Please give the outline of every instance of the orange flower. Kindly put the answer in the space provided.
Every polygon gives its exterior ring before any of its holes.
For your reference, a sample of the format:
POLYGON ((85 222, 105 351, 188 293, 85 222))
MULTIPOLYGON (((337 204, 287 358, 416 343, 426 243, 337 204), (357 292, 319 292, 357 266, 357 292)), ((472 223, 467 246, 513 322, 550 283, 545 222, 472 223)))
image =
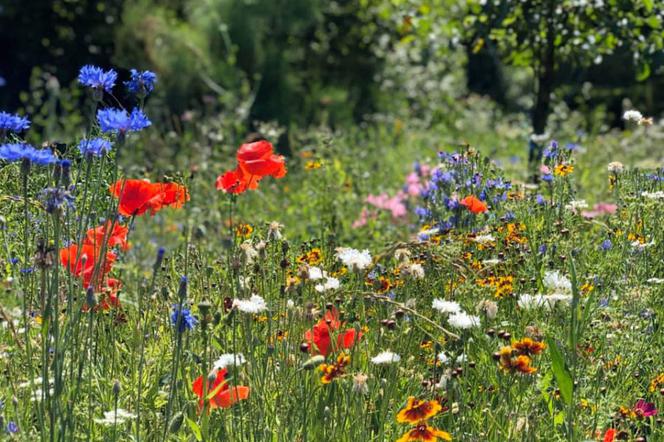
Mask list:
POLYGON ((546 344, 542 342, 536 341, 530 338, 526 337, 519 341, 513 342, 512 346, 519 354, 524 355, 538 355, 546 348, 546 344))
POLYGON ((505 370, 519 372, 525 374, 532 374, 538 370, 531 366, 532 359, 524 354, 518 355, 518 351, 514 348, 510 346, 505 346, 500 349, 497 355, 501 367, 505 370), (519 356, 514 357, 515 355, 519 356))
POLYGON ((108 235, 106 245, 110 248, 118 246, 124 251, 129 250, 129 244, 127 240, 128 231, 128 227, 123 226, 116 222, 114 223, 109 220, 105 224, 88 230, 86 234, 85 243, 95 246, 101 247, 105 236, 108 235), (113 228, 111 232, 107 234, 107 229, 111 228, 111 224, 113 224, 113 228))
POLYGON ((60 258, 62 266, 67 267, 70 272, 76 277, 82 278, 83 282, 83 286, 87 288, 91 284, 95 269, 99 265, 102 269, 97 271, 95 285, 98 285, 110 271, 116 258, 115 254, 111 252, 106 252, 103 262, 100 262, 101 247, 97 247, 90 244, 85 243, 80 247, 80 253, 78 244, 73 244, 66 248, 60 249, 60 258))
POLYGON ((261 179, 267 176, 271 176, 275 178, 281 178, 286 175, 287 171, 285 165, 285 161, 283 156, 274 154, 272 144, 265 140, 262 140, 251 143, 247 143, 240 146, 236 156, 237 162, 237 167, 233 170, 229 171, 217 177, 215 185, 218 190, 222 190, 227 193, 238 194, 245 192, 247 190, 256 190, 261 179))
POLYGON ((236 386, 230 387, 225 379, 227 373, 227 369, 221 369, 217 371, 214 381, 211 383, 207 380, 206 398, 203 397, 203 376, 200 376, 193 381, 192 386, 192 390, 200 399, 199 405, 203 407, 205 401, 203 400, 208 398, 210 409, 219 408, 228 408, 239 401, 249 398, 250 388, 245 386, 236 386))
POLYGON ((448 433, 430 426, 424 423, 420 423, 415 427, 410 430, 397 440, 397 442, 423 441, 428 442, 435 442, 439 439, 446 441, 452 441, 452 436, 448 433))
POLYGON ((437 400, 425 401, 420 400, 412 396, 409 396, 406 407, 399 412, 396 417, 397 422, 404 423, 417 424, 430 418, 438 414, 442 410, 442 406, 437 400))
POLYGON ((471 213, 476 214, 483 213, 488 211, 487 205, 482 201, 476 197, 472 195, 470 195, 461 200, 459 204, 467 208, 471 213))
POLYGON ((177 208, 181 207, 185 202, 189 200, 189 195, 187 189, 183 186, 176 183, 152 183, 147 180, 129 179, 124 180, 119 180, 110 187, 110 191, 113 196, 119 199, 118 211, 121 215, 128 216, 136 216, 141 215, 148 211, 153 215, 164 207, 169 206, 177 208))

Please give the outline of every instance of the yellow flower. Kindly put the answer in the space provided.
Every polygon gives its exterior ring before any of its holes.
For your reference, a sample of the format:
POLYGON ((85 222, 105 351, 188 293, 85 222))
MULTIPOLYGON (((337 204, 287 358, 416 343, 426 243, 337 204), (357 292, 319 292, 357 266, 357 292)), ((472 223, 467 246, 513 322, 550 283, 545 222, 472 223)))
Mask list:
POLYGON ((564 177, 572 173, 574 169, 574 166, 570 164, 564 164, 564 163, 556 166, 554 170, 554 175, 564 177))
POLYGON ((309 265, 316 265, 322 262, 323 257, 321 249, 317 248, 314 248, 309 251, 299 256, 296 260, 300 263, 305 263, 309 265))
POLYGON ((321 168, 322 164, 320 161, 316 160, 310 160, 305 163, 305 170, 315 170, 321 168))
POLYGON ((241 237, 246 239, 250 238, 251 235, 253 231, 253 227, 251 225, 247 224, 238 224, 235 229, 236 235, 236 236, 241 237))

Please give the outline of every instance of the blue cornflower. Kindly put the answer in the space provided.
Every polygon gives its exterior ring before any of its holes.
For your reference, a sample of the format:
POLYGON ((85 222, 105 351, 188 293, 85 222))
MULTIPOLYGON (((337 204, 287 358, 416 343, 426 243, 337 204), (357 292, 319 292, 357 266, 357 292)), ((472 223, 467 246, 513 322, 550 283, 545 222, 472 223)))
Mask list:
POLYGON ((547 250, 547 245, 545 244, 543 244, 539 246, 538 250, 539 254, 545 254, 547 250))
POLYGON ((7 433, 14 434, 18 432, 19 430, 19 428, 15 421, 9 421, 6 428, 7 432, 7 433))
POLYGON ((538 205, 544 205, 546 203, 545 199, 541 194, 537 194, 536 197, 536 201, 538 205))
POLYGON ((78 148, 82 155, 86 156, 90 155, 91 156, 101 157, 105 153, 109 152, 112 147, 112 143, 105 139, 97 137, 99 138, 88 139, 84 139, 79 143, 78 148))
POLYGON ((156 73, 149 71, 139 71, 135 69, 131 69, 131 79, 125 83, 129 91, 134 94, 146 96, 154 89, 154 85, 157 79, 156 73))
POLYGON ((0 87, 2 87, 6 85, 6 81, 4 77, 0 76, 0 87))
POLYGON ((45 207, 46 212, 51 214, 60 212, 64 205, 73 209, 75 198, 67 189, 60 187, 50 187, 43 190, 40 195, 45 207))
POLYGON ((27 160, 31 163, 39 165, 47 165, 58 161, 50 149, 37 149, 28 144, 11 143, 9 144, 4 144, 0 146, 0 158, 9 162, 13 162, 27 160))
POLYGON ((430 210, 426 208, 417 206, 415 209, 415 214, 418 216, 422 218, 428 218, 431 214, 430 210))
POLYGON ((29 128, 31 123, 27 117, 22 117, 18 115, 9 113, 4 111, 0 113, 0 131, 5 131, 20 132, 29 128))
POLYGON ((99 67, 89 65, 85 65, 80 70, 78 80, 82 85, 98 90, 102 89, 110 93, 117 79, 117 72, 112 69, 105 71, 99 67))
POLYGON ((602 242, 601 246, 600 246, 603 251, 607 251, 611 249, 612 247, 612 243, 610 239, 607 239, 602 242))
POLYGON ((184 331, 193 329, 197 325, 198 321, 191 313, 189 309, 184 308, 180 309, 179 305, 175 304, 173 307, 173 311, 171 314, 171 322, 173 326, 177 327, 178 332, 183 333, 184 331))
POLYGON ((545 182, 552 182, 554 178, 552 174, 551 173, 547 173, 542 176, 542 180, 545 182))
POLYGON ((102 109, 97 112, 97 119, 100 125, 102 132, 119 133, 123 134, 132 131, 139 131, 151 125, 151 123, 145 114, 139 108, 134 108, 130 115, 126 110, 111 108, 109 109, 102 109))
POLYGON ((552 142, 551 140, 550 146, 544 149, 543 154, 544 157, 549 159, 557 156, 558 154, 558 150, 559 146, 557 142, 558 141, 553 140, 552 142))

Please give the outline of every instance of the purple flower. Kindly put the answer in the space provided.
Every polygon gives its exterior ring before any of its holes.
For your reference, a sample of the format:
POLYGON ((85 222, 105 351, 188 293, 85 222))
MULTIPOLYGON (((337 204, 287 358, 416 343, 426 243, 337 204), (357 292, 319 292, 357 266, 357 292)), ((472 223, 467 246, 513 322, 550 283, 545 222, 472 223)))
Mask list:
POLYGON ((537 194, 536 197, 536 201, 538 205, 544 205, 546 203, 545 199, 541 194, 537 194))
POLYGON ((602 242, 601 246, 600 246, 603 251, 607 251, 611 249, 612 248, 612 244, 611 240, 607 239, 602 242))

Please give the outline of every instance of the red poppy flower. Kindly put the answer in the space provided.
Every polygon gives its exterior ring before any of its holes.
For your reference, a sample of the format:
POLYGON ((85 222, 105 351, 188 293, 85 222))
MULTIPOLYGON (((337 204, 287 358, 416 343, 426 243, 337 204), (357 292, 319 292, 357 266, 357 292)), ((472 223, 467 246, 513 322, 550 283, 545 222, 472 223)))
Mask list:
MULTIPOLYGON (((217 408, 227 408, 241 400, 249 398, 250 388, 246 386, 229 386, 225 378, 227 374, 227 369, 219 369, 216 374, 215 380, 211 383, 207 381, 206 396, 212 395, 209 401, 210 409, 217 408)), ((200 399, 200 405, 202 408, 204 404, 203 389, 203 376, 200 376, 192 382, 192 390, 200 399)))
POLYGON ((101 247, 105 236, 108 234, 106 246, 110 248, 118 246, 124 251, 129 250, 129 244, 127 240, 128 231, 128 227, 123 226, 116 222, 108 221, 105 224, 88 230, 85 239, 85 243, 98 247, 101 247), (111 232, 107 234, 107 229, 111 228, 111 224, 113 224, 113 228, 111 232))
POLYGON ((162 183, 156 184, 162 189, 160 189, 163 196, 162 203, 163 205, 175 208, 179 208, 183 206, 185 202, 189 201, 190 197, 188 191, 184 186, 177 183, 171 183, 162 183))
POLYGON ((169 206, 177 208, 181 207, 185 202, 189 200, 189 195, 186 188, 176 183, 152 183, 146 180, 129 179, 125 180, 119 180, 109 188, 111 192, 119 201, 118 211, 121 215, 128 216, 136 216, 141 215, 148 211, 153 215, 164 207, 169 206))
POLYGON ((227 193, 235 194, 239 194, 249 189, 253 190, 257 189, 259 183, 262 177, 254 175, 248 175, 239 166, 235 170, 229 171, 218 177, 216 181, 216 186, 217 190, 222 190, 227 193))
POLYGON ((222 190, 227 193, 238 194, 245 192, 247 190, 256 190, 262 177, 269 176, 280 178, 287 174, 284 157, 279 155, 274 154, 273 145, 267 141, 263 140, 255 142, 241 145, 236 155, 237 161, 237 166, 234 170, 228 171, 218 177, 215 183, 217 189, 222 190))
POLYGON ((136 216, 141 215, 149 210, 154 214, 161 208, 164 195, 158 188, 148 181, 135 179, 128 179, 124 180, 119 180, 111 186, 110 190, 113 196, 119 199, 118 211, 121 215, 128 216, 136 216))
MULTIPOLYGON (((94 306, 93 311, 98 312, 99 310, 106 311, 113 309, 120 309, 121 307, 120 301, 118 296, 118 292, 122 285, 120 280, 113 278, 107 278, 104 282, 101 291, 101 297, 98 303, 94 306)), ((89 312, 89 307, 86 302, 82 307, 83 312, 89 312)))
MULTIPOLYGON (((313 328, 305 332, 304 339, 310 346, 310 351, 326 356, 332 351, 332 338, 331 334, 339 329, 342 325, 338 318, 338 312, 334 307, 325 313, 324 318, 318 321, 313 328)), ((349 328, 336 335, 336 349, 350 349, 361 339, 362 333, 357 331, 353 328, 349 328)))
POLYGON ((113 264, 116 258, 115 254, 108 251, 100 264, 100 247, 96 247, 90 244, 84 243, 81 247, 79 256, 79 245, 73 244, 66 248, 60 249, 60 256, 61 264, 69 270, 76 277, 82 278, 83 282, 83 286, 87 288, 90 284, 94 275, 95 267, 99 264, 103 265, 101 271, 98 270, 97 281, 102 281, 107 273, 111 270, 113 264))
POLYGON ((257 175, 261 177, 268 176, 272 176, 276 178, 280 178, 286 175, 285 161, 283 156, 274 154, 272 144, 265 140, 263 140, 241 145, 237 153, 237 159, 240 166, 248 175, 257 175))
POLYGON ((609 428, 605 433, 604 435, 603 442, 613 442, 615 438, 616 434, 616 430, 612 428, 609 428))
POLYGON ((477 214, 487 212, 488 209, 486 203, 480 200, 476 197, 472 195, 466 197, 459 202, 462 206, 466 207, 471 213, 477 214))

